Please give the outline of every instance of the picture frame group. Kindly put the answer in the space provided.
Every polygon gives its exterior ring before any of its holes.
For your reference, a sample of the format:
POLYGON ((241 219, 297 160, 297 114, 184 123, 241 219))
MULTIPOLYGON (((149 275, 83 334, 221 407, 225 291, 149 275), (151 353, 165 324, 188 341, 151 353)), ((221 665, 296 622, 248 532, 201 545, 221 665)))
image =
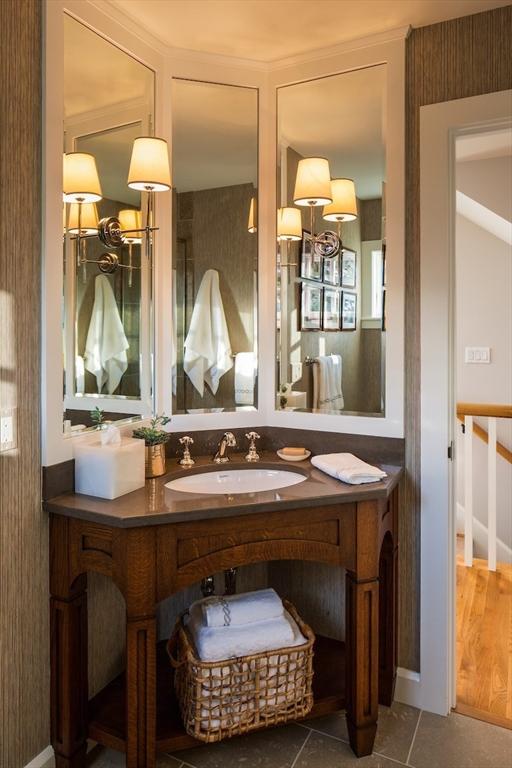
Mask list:
POLYGON ((312 236, 308 231, 303 230, 300 264, 299 331, 345 331, 356 330, 357 322, 357 256, 355 251, 344 246, 332 257, 323 257, 316 253, 312 236))
POLYGON ((300 307, 299 330, 304 331, 344 331, 357 330, 357 293, 350 291, 344 291, 334 288, 303 282, 300 285, 300 307))

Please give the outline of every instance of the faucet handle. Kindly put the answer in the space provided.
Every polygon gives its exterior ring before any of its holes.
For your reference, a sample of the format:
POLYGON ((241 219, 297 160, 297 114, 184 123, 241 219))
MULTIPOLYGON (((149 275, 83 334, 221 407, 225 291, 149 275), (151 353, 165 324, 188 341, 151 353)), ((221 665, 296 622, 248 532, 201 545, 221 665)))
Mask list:
POLYGON ((178 463, 182 466, 189 467, 194 465, 195 463, 191 456, 189 446, 194 443, 194 439, 189 436, 184 436, 179 439, 179 443, 184 446, 183 456, 178 463))
POLYGON ((224 434, 223 439, 225 439, 228 446, 231 447, 236 447, 237 445, 236 438, 234 434, 230 431, 229 431, 224 434))
POLYGON ((256 450, 256 440, 260 439, 260 435, 253 430, 245 435, 248 440, 250 441, 249 446, 249 453, 245 456, 246 461, 251 462, 255 462, 259 461, 260 457, 256 450))

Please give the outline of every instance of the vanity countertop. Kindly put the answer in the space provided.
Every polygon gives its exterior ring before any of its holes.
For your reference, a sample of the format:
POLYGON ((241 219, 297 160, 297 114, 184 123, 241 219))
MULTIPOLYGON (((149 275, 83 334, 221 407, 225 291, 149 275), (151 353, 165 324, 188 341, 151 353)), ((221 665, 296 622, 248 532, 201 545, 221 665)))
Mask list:
POLYGON ((121 528, 182 522, 244 515, 259 512, 303 508, 314 506, 364 501, 368 499, 387 498, 398 482, 403 471, 401 467, 379 464, 389 475, 383 481, 362 485, 349 485, 333 478, 315 468, 309 461, 291 463, 280 459, 273 453, 262 453, 260 463, 254 464, 246 463, 241 456, 233 455, 230 463, 226 465, 213 464, 210 457, 198 457, 192 469, 182 469, 175 460, 168 460, 166 475, 146 481, 145 487, 113 500, 109 500, 72 493, 62 494, 43 503, 48 512, 121 528), (180 492, 165 488, 165 484, 176 478, 199 472, 252 468, 289 470, 304 475, 307 480, 293 486, 272 490, 241 494, 200 494, 180 492))

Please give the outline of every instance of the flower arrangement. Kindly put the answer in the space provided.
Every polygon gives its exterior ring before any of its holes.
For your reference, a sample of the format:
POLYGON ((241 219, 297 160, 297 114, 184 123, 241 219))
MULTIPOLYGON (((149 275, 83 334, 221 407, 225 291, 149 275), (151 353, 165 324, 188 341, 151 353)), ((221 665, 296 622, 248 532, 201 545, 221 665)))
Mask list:
POLYGON ((152 420, 151 418, 150 426, 137 428, 132 433, 134 438, 139 438, 144 440, 146 446, 154 446, 166 443, 170 438, 170 434, 162 429, 160 428, 166 425, 171 421, 171 418, 164 415, 156 415, 152 420))

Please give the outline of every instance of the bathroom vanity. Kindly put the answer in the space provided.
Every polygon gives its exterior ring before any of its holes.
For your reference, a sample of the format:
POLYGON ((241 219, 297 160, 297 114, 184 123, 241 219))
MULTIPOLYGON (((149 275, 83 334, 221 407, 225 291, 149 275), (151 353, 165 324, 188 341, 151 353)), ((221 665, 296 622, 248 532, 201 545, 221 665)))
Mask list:
MULTIPOLYGON (((154 768, 157 753, 175 751, 199 744, 184 732, 173 688, 172 671, 163 646, 157 642, 156 611, 160 601, 215 572, 251 563, 279 560, 308 560, 346 568, 346 643, 318 636, 315 646, 314 706, 310 718, 346 708, 350 743, 357 756, 371 754, 377 727, 378 704, 392 704, 396 669, 397 621, 398 487, 402 469, 384 465, 389 477, 382 481, 362 486, 348 486, 318 471, 308 461, 295 466, 275 459, 275 454, 264 454, 256 469, 289 470, 305 477, 303 481, 284 488, 232 495, 177 492, 164 487, 174 479, 196 473, 220 471, 208 458, 199 459, 191 470, 174 469, 167 475, 147 482, 146 487, 112 501, 74 494, 59 495, 45 503, 51 519, 51 642, 52 738, 57 768, 80 768, 85 765, 86 738, 126 753, 127 768, 154 768), (114 580, 126 603, 126 671, 88 701, 87 646, 87 572, 98 572, 114 580)), ((249 464, 232 460, 229 469, 247 469, 249 464)))

